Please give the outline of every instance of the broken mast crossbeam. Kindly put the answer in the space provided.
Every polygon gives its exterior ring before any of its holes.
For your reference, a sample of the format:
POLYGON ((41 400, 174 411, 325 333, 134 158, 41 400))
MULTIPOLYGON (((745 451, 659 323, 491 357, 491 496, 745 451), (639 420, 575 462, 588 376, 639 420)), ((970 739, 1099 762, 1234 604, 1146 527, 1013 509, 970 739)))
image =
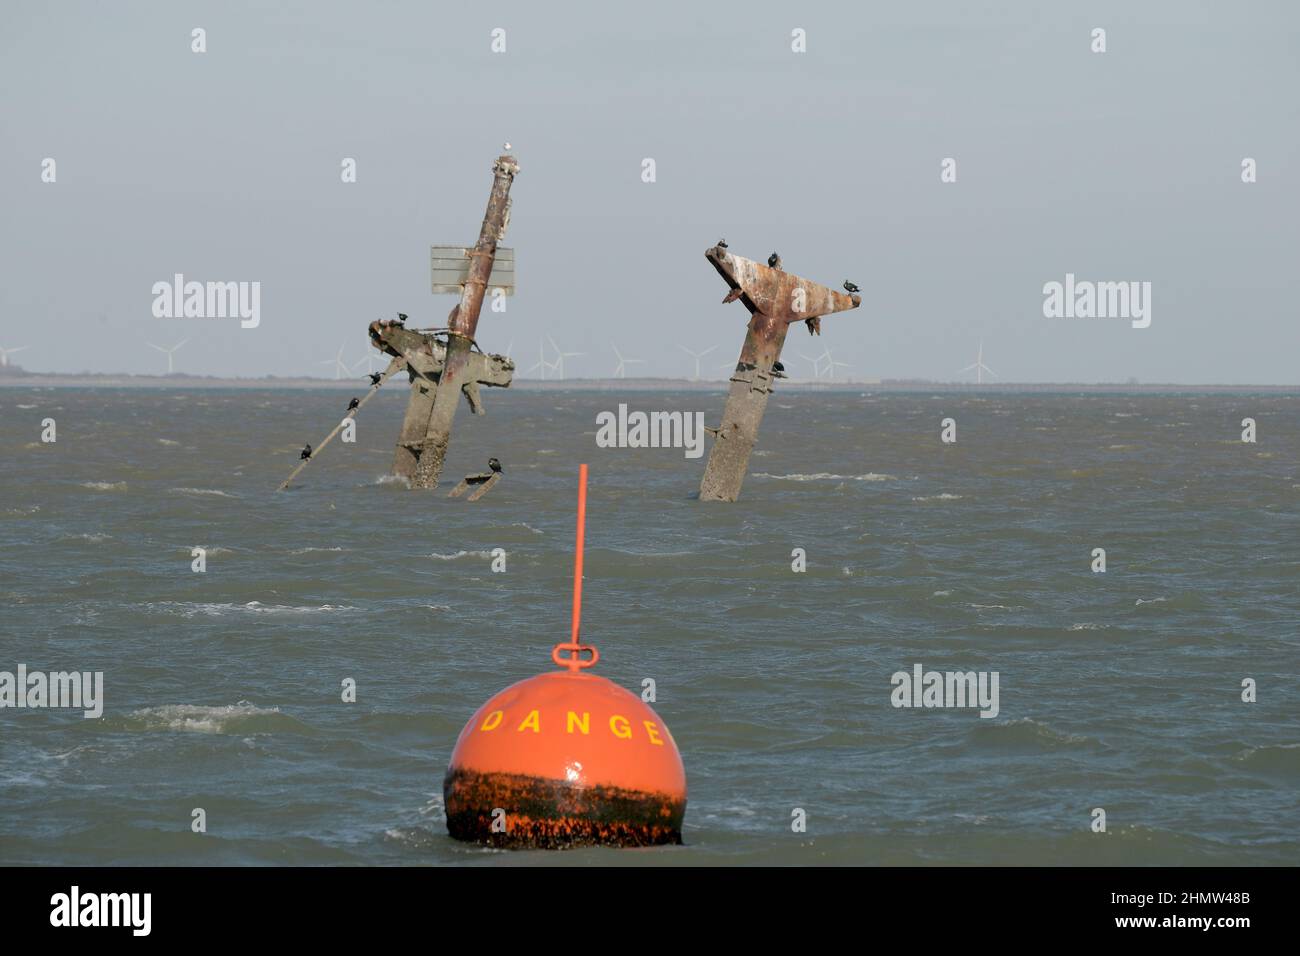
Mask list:
POLYGON ((847 295, 780 269, 731 254, 724 246, 714 246, 704 254, 732 290, 724 301, 741 300, 752 315, 733 376, 721 424, 717 432, 700 487, 700 500, 737 501, 775 377, 773 366, 778 361, 791 322, 808 321, 810 331, 818 331, 821 316, 858 308, 862 300, 856 295, 847 295))

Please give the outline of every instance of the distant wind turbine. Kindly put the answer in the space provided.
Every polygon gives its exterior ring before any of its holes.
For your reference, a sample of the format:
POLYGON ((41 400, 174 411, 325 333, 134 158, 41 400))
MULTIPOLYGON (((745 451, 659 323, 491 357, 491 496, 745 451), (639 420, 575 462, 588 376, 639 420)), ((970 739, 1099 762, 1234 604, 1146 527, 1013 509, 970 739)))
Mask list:
POLYGON ((547 339, 557 354, 555 362, 551 363, 551 367, 555 370, 560 380, 564 380, 565 376, 564 367, 564 359, 583 356, 586 353, 567 353, 562 351, 552 338, 548 334, 547 339))
POLYGON ((366 364, 366 370, 367 374, 373 374, 375 361, 379 361, 374 350, 368 350, 366 354, 356 363, 350 369, 354 371, 359 368, 362 364, 366 364))
POLYGON ((165 348, 148 342, 146 344, 158 351, 165 353, 167 357, 168 366, 167 371, 168 375, 172 374, 174 369, 173 358, 175 352, 189 341, 184 339, 183 341, 169 348, 165 348))
POLYGON ((0 348, 0 367, 6 367, 9 365, 8 356, 15 353, 20 352, 30 347, 27 346, 6 349, 4 348, 0 348))
POLYGON ((539 362, 529 368, 527 371, 530 374, 535 371, 539 371, 541 380, 546 380, 546 369, 554 367, 546 361, 544 351, 544 346, 542 341, 539 337, 539 362))
POLYGON ((846 368, 852 367, 848 363, 838 362, 834 360, 830 349, 826 348, 821 358, 825 363, 825 367, 826 377, 833 381, 835 377, 835 367, 846 368))
POLYGON ((334 366, 336 380, 340 380, 350 374, 350 369, 343 360, 343 353, 346 346, 341 346, 335 358, 322 361, 317 364, 334 366))
POLYGON ((810 357, 800 352, 800 358, 811 363, 813 370, 813 379, 820 379, 822 374, 822 360, 824 356, 814 357, 810 357))
POLYGON ((716 349, 716 345, 697 353, 680 344, 677 346, 694 359, 695 365, 693 381, 700 381, 700 364, 702 359, 716 349))
POLYGON ((973 370, 977 371, 977 384, 982 384, 982 376, 983 372, 987 372, 995 377, 998 377, 994 371, 983 363, 982 356, 982 340, 981 340, 976 362, 958 371, 962 373, 973 370))
POLYGON ((634 358, 625 358, 616 346, 611 343, 613 350, 618 358, 618 362, 613 373, 614 377, 619 378, 626 378, 626 373, 625 366, 628 364, 643 364, 645 360, 634 358))

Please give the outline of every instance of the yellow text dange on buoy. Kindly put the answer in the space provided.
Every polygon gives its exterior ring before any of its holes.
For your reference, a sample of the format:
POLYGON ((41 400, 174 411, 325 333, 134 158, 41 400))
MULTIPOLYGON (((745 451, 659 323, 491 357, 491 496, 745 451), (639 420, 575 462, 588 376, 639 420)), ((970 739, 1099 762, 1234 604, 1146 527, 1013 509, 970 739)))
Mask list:
POLYGON ((581 465, 572 638, 552 649, 552 658, 562 669, 523 680, 494 695, 471 717, 458 738, 443 785, 448 831, 458 839, 498 846, 555 848, 582 845, 642 846, 680 843, 687 796, 685 774, 678 748, 663 720, 641 698, 605 679, 586 672, 600 657, 594 646, 578 643, 587 465, 581 465))

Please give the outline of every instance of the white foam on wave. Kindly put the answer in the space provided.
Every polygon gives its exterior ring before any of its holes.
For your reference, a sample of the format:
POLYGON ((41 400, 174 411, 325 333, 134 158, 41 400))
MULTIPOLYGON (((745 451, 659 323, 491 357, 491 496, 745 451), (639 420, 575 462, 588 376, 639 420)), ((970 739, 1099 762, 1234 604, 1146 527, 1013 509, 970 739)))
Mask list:
POLYGON ((911 500, 917 502, 937 501, 958 500, 964 496, 948 493, 941 493, 941 494, 929 496, 915 496, 911 500))
POLYGON ((373 484, 378 485, 388 485, 392 484, 401 485, 408 488, 410 487, 410 483, 409 479, 403 476, 389 474, 385 474, 376 478, 373 484))
POLYGON ((160 729, 206 733, 222 733, 232 721, 241 719, 281 713, 278 707, 260 708, 245 700, 232 705, 214 706, 174 704, 145 708, 131 712, 130 718, 144 722, 147 729, 160 729))
POLYGON ((432 553, 427 556, 433 559, 446 561, 457 560, 466 557, 472 557, 484 559, 489 559, 493 556, 490 552, 481 550, 471 551, 466 551, 462 550, 451 554, 446 554, 432 553))
POLYGON ((695 552, 689 550, 673 551, 659 551, 646 549, 616 548, 610 548, 606 549, 614 553, 636 557, 661 558, 667 558, 692 556, 695 552))
POLYGON ((974 727, 972 732, 995 737, 1022 737, 1053 745, 1076 745, 1089 742, 1090 738, 1086 736, 1058 730, 1044 723, 1028 717, 991 722, 979 721, 974 727))
POLYGON ((99 491, 123 491, 127 490, 127 483, 124 481, 115 482, 93 481, 91 482, 82 482, 81 487, 99 491))
POLYGON ((1138 598, 1135 602, 1135 606, 1140 606, 1145 604, 1164 603, 1168 601, 1168 599, 1164 597, 1157 597, 1152 599, 1148 599, 1138 598))
POLYGON ((147 606, 177 613, 188 618, 204 615, 209 616, 221 616, 229 612, 284 615, 326 613, 354 611, 356 607, 348 606, 325 605, 317 606, 266 605, 257 601, 252 601, 245 604, 221 603, 161 602, 147 606))
POLYGON ((289 551, 290 554, 304 554, 314 552, 341 552, 349 549, 341 547, 307 547, 289 551))
POLYGON ((32 404, 19 404, 15 407, 22 410, 29 410, 37 408, 39 406, 32 404))
POLYGON ((214 489, 183 487, 169 489, 170 492, 195 495, 216 496, 230 498, 237 497, 221 490, 214 489))
POLYGON ((167 446, 179 446, 182 442, 161 438, 156 440, 161 444, 167 446))
POLYGON ((847 481, 851 480, 860 481, 887 481, 898 480, 895 475, 868 473, 860 475, 844 475, 829 473, 817 473, 805 474, 801 473, 781 475, 766 473, 755 473, 752 477, 778 480, 801 481, 847 481))
POLYGON ((87 752, 94 752, 94 749, 87 745, 80 745, 62 753, 51 753, 48 755, 49 759, 58 760, 66 760, 80 753, 87 752))

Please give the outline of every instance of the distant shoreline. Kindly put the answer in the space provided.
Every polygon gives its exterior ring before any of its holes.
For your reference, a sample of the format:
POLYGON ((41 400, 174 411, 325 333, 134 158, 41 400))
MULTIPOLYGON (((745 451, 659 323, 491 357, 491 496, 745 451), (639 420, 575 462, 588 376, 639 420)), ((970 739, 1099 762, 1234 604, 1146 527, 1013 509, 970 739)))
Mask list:
MULTIPOLYGON (((1300 394, 1300 385, 1195 384, 1159 383, 1007 383, 985 384, 907 380, 814 382, 788 379, 777 386, 779 391, 829 392, 976 393, 999 394, 1020 393, 1201 394, 1300 394)), ((359 390, 369 386, 363 377, 341 380, 304 377, 233 378, 181 375, 83 375, 27 373, 0 372, 0 388, 178 389, 183 390, 359 390)), ((515 381, 510 388, 517 391, 582 391, 671 392, 688 391, 725 392, 729 384, 724 380, 695 381, 665 378, 588 379, 578 378, 552 381, 525 379, 515 381)))

